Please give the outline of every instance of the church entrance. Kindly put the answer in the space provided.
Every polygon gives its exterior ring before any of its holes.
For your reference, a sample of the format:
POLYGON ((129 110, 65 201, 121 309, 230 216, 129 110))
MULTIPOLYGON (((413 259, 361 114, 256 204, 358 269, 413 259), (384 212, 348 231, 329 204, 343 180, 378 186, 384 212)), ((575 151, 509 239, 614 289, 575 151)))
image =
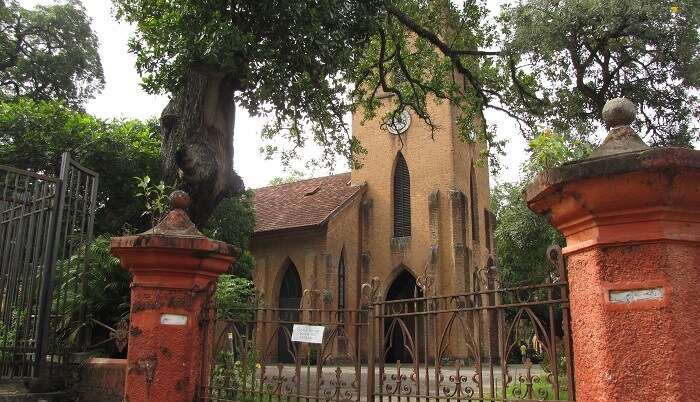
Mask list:
MULTIPOLYGON (((416 337, 415 317, 411 314, 392 317, 388 317, 384 320, 385 334, 385 339, 386 363, 395 363, 399 361, 407 363, 413 362, 413 357, 409 346, 416 337)), ((403 269, 395 279, 387 292, 386 301, 409 300, 415 297, 422 297, 422 292, 416 283, 416 279, 408 270, 403 269)), ((387 306, 389 314, 399 314, 415 312, 415 306, 413 302, 408 301, 401 303, 392 303, 387 306)))
POLYGON ((290 261, 287 267, 281 283, 279 294, 279 324, 282 328, 278 331, 277 340, 278 362, 283 363, 294 363, 294 357, 291 352, 292 347, 291 338, 293 323, 299 321, 300 316, 299 311, 302 294, 302 290, 301 281, 297 270, 294 264, 290 261))

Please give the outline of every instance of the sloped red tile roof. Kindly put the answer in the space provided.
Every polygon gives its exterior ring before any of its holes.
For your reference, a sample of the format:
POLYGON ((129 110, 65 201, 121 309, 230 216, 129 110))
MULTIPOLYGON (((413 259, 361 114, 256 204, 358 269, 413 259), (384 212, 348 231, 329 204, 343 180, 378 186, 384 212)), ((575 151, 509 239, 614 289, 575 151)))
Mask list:
POLYGON ((341 208, 363 189, 363 185, 350 185, 350 172, 329 176, 309 179, 291 183, 261 188, 253 190, 253 201, 255 209, 256 219, 255 234, 272 232, 280 230, 305 228, 321 225, 337 210, 341 208))

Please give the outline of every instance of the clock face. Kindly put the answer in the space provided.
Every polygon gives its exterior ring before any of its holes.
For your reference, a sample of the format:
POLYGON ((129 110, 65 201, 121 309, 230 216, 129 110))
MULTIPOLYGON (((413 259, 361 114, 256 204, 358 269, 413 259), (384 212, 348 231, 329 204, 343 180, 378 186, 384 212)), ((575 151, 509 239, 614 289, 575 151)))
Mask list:
POLYGON ((391 119, 387 124, 387 128, 389 132, 396 135, 404 133, 409 127, 411 123, 411 118, 410 114, 407 110, 403 110, 400 114, 391 119))

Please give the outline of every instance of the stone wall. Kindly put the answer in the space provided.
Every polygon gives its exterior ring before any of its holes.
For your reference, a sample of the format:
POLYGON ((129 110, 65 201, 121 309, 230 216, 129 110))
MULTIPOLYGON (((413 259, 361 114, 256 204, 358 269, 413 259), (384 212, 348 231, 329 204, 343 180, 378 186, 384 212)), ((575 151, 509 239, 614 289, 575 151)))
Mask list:
POLYGON ((124 389, 127 363, 125 359, 90 358, 81 366, 80 373, 80 380, 77 387, 77 394, 81 402, 121 402, 124 397, 124 389))

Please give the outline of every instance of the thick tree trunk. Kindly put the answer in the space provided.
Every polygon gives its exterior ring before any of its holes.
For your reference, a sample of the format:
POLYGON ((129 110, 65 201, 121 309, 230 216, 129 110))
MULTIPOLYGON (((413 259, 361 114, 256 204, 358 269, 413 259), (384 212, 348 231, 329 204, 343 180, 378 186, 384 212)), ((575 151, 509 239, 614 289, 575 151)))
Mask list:
POLYGON ((161 150, 164 175, 168 181, 176 183, 177 187, 189 193, 192 199, 189 214, 193 222, 200 228, 204 226, 214 209, 223 198, 233 195, 243 190, 243 182, 233 169, 233 134, 235 115, 234 92, 236 88, 236 81, 231 77, 201 68, 192 68, 189 72, 182 92, 174 96, 161 114, 161 124, 163 137, 161 150))

